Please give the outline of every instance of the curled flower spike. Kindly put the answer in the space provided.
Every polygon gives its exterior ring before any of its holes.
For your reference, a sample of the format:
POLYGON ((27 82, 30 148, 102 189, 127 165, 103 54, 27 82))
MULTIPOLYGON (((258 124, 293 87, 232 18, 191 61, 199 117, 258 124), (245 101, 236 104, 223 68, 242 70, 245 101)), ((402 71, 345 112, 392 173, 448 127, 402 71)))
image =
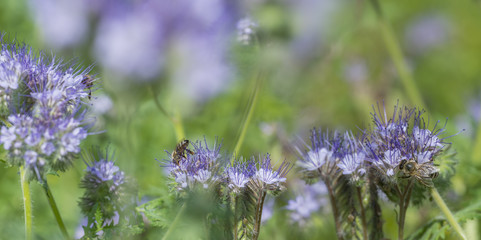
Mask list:
POLYGON ((109 155, 108 151, 104 154, 98 149, 94 152, 84 155, 84 161, 87 166, 86 172, 81 181, 80 187, 85 189, 85 192, 80 201, 79 204, 83 213, 91 220, 90 223, 92 225, 94 216, 99 209, 102 214, 102 219, 106 222, 111 222, 114 217, 121 211, 123 198, 125 194, 126 180, 124 174, 115 163, 113 154, 109 155))

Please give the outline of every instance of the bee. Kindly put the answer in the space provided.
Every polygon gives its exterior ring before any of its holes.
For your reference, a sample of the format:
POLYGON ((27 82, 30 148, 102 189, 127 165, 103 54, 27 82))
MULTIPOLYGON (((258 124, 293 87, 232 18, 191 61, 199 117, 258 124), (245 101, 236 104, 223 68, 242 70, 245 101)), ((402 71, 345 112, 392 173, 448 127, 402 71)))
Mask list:
POLYGON ((189 141, 190 140, 184 139, 177 144, 173 152, 172 153, 172 162, 177 165, 179 165, 179 162, 183 159, 181 158, 186 158, 186 153, 193 155, 194 153, 192 150, 188 149, 189 141))
POLYGON ((414 159, 408 160, 403 159, 398 166, 398 167, 402 174, 401 178, 408 178, 413 177, 426 187, 433 187, 432 179, 436 178, 439 174, 439 170, 434 166, 428 163, 418 164, 414 159))
POLYGON ((94 79, 93 77, 87 74, 86 74, 82 80, 81 83, 85 85, 85 86, 89 91, 88 96, 89 100, 91 100, 92 90, 94 79))

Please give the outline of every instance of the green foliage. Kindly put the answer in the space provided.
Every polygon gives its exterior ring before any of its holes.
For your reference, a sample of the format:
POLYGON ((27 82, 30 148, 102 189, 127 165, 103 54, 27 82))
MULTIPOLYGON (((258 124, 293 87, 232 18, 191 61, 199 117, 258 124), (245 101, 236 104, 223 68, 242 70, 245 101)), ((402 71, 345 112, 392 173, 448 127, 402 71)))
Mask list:
POLYGON ((172 220, 170 211, 174 206, 175 201, 171 195, 166 195, 150 201, 139 206, 136 209, 139 213, 144 214, 145 218, 147 219, 150 226, 155 227, 164 228, 169 226, 172 220))
MULTIPOLYGON (((453 238, 457 237, 455 233, 444 217, 438 217, 431 220, 423 226, 408 237, 409 240, 430 240, 447 239, 449 236, 453 238)), ((469 220, 474 219, 481 219, 481 201, 478 201, 455 213, 454 215, 456 219, 460 224, 464 223, 469 220)))

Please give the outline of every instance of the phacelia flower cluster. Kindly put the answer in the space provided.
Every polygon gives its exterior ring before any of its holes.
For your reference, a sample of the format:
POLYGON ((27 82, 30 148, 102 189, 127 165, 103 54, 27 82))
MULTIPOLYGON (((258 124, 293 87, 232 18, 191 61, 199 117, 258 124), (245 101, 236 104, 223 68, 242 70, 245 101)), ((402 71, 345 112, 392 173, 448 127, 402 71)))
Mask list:
MULTIPOLYGON (((100 151, 99 152, 89 153, 84 160, 87 166, 86 172, 81 181, 81 187, 85 189, 85 192, 79 204, 83 214, 87 216, 89 219, 93 218, 97 211, 100 210, 104 223, 111 222, 112 219, 117 216, 122 209, 125 200, 126 182, 124 172, 120 170, 108 152, 106 152, 104 157, 100 151)), ((88 222, 92 223, 93 220, 88 222)))
POLYGON ((232 160, 227 156, 220 155, 221 145, 216 142, 210 150, 205 138, 203 142, 198 141, 192 144, 192 150, 178 145, 167 161, 167 167, 170 167, 170 173, 177 190, 184 190, 191 189, 196 186, 201 186, 206 189, 215 185, 224 185, 234 193, 239 193, 249 186, 259 187, 265 190, 283 190, 282 184, 286 181, 285 177, 290 168, 288 163, 283 162, 277 170, 274 170, 271 163, 270 155, 260 156, 257 159, 253 157, 247 160, 241 158, 232 160))
POLYGON ((438 128, 438 122, 430 129, 422 116, 423 111, 416 108, 402 108, 395 106, 392 117, 388 118, 385 110, 379 108, 372 113, 373 121, 373 126, 371 130, 365 131, 358 138, 348 131, 343 135, 336 132, 332 133, 327 132, 323 133, 317 129, 312 130, 311 145, 306 151, 299 150, 301 156, 297 164, 307 178, 320 177, 324 182, 335 178, 341 174, 348 176, 352 183, 361 183, 366 181, 367 171, 372 170, 376 172, 382 182, 391 183, 413 176, 423 185, 429 186, 432 178, 436 177, 438 171, 434 164, 434 158, 441 153, 446 144, 439 135, 444 132, 444 128, 438 128), (414 165, 407 170, 402 166, 410 162, 414 165), (414 169, 419 172, 408 172, 414 169))
POLYGON ((88 127, 84 119, 85 111, 83 102, 88 99, 92 90, 94 79, 87 74, 90 69, 81 69, 54 59, 49 60, 41 53, 33 55, 33 50, 25 45, 20 45, 16 43, 8 43, 1 38, 0 67, 0 111, 3 121, 0 133, 0 142, 8 153, 7 159, 10 164, 16 166, 24 166, 26 170, 30 180, 35 179, 42 181, 46 172, 51 171, 64 171, 71 165, 72 161, 80 151, 79 145, 87 136, 88 127))

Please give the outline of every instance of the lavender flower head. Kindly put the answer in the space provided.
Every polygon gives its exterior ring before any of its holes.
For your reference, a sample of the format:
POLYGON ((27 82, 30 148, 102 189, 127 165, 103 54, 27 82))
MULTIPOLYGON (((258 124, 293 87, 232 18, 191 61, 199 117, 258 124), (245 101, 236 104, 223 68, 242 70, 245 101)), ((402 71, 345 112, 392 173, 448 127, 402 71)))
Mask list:
POLYGON ((209 149, 206 139, 203 145, 201 141, 192 144, 193 148, 193 154, 188 153, 183 156, 180 156, 180 159, 176 164, 173 155, 169 161, 170 173, 173 178, 176 189, 181 190, 192 189, 195 185, 200 185, 204 188, 207 188, 212 185, 220 182, 221 178, 219 175, 219 170, 222 163, 220 154, 221 144, 218 144, 216 140, 212 149, 209 149))
POLYGON ((264 190, 269 190, 274 192, 272 193, 276 193, 285 190, 283 183, 287 182, 285 177, 290 170, 292 168, 288 162, 282 162, 278 169, 274 170, 271 164, 271 159, 269 154, 264 155, 266 156, 261 157, 260 155, 257 161, 257 167, 256 171, 254 175, 251 179, 250 184, 255 188, 260 188, 264 190))
POLYGON ((97 151, 84 156, 84 160, 87 166, 86 172, 83 178, 82 178, 80 186, 86 190, 79 203, 82 213, 86 215, 91 221, 97 211, 100 210, 102 214, 102 218, 106 222, 111 222, 114 217, 122 210, 123 200, 125 194, 126 180, 124 174, 115 163, 113 159, 113 154, 109 155, 108 150, 104 157, 101 151, 97 151))
POLYGON ((14 43, 8 43, 2 42, 0 61, 0 83, 0 96, 2 108, 2 114, 6 120, 0 131, 0 142, 8 153, 8 160, 11 165, 18 166, 25 166, 28 178, 42 181, 46 172, 51 171, 64 171, 71 165, 72 161, 80 151, 80 142, 88 136, 87 127, 84 120, 83 102, 89 95, 92 82, 86 83, 88 69, 78 69, 73 66, 54 60, 47 60, 41 53, 35 57, 31 54, 32 50, 24 45, 20 47, 14 43))
POLYGON ((229 188, 235 193, 239 193, 243 189, 247 186, 246 185, 250 180, 256 173, 257 169, 256 168, 255 160, 251 158, 250 160, 244 161, 241 159, 236 161, 230 166, 225 169, 226 180, 229 188))
POLYGON ((341 155, 338 162, 337 161, 337 166, 344 175, 349 175, 352 182, 358 183, 362 182, 364 176, 365 176, 367 167, 366 160, 366 156, 365 151, 359 139, 353 136, 352 132, 346 132, 343 137, 343 143, 341 151, 340 150, 341 155))
POLYGON ((413 108, 404 107, 404 111, 396 105, 392 117, 388 119, 384 108, 382 115, 380 108, 372 114, 374 123, 374 128, 369 139, 365 142, 368 150, 368 157, 371 164, 388 182, 395 182, 397 177, 401 172, 400 163, 413 160, 418 164, 429 165, 431 169, 435 169, 434 162, 434 157, 440 154, 446 144, 439 135, 444 132, 445 128, 438 128, 438 121, 432 129, 427 129, 428 123, 426 124, 422 115, 424 111, 413 108), (379 117, 384 114, 384 118, 379 117))
POLYGON ((307 178, 313 178, 321 176, 322 177, 335 173, 336 163, 337 159, 341 156, 342 138, 337 132, 331 133, 327 132, 323 133, 321 131, 314 128, 311 132, 311 146, 305 151, 298 148, 300 156, 297 162, 298 166, 307 178))

